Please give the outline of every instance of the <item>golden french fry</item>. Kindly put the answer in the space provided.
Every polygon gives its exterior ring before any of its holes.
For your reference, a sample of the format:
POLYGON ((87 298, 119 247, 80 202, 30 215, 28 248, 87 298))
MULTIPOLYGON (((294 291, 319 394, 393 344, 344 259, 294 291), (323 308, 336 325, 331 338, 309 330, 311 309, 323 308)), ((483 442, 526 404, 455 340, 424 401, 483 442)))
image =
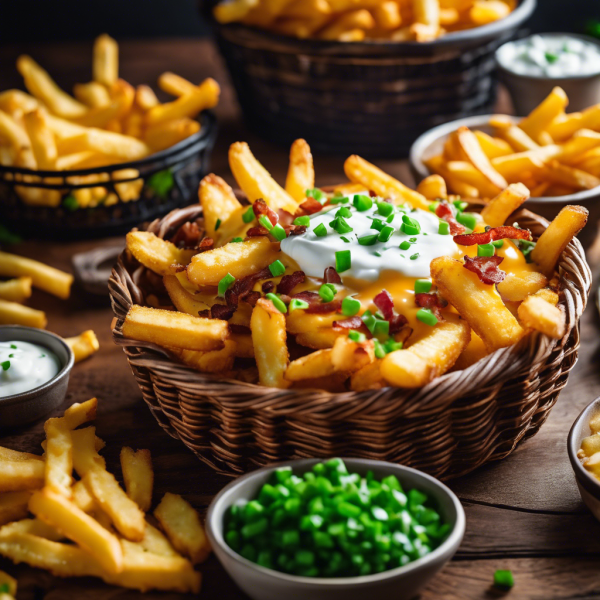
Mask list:
POLYGON ((16 461, 10 460, 0 460, 0 492, 8 492, 30 490, 38 489, 42 487, 44 480, 45 463, 37 458, 16 461))
POLYGON ((551 161, 544 170, 544 177, 550 181, 560 186, 565 186, 577 190, 591 189, 600 186, 600 178, 594 176, 582 170, 562 164, 557 161, 551 161))
POLYGON ((538 141, 540 135, 554 120, 558 116, 564 113, 565 108, 568 104, 568 98, 563 89, 557 86, 552 91, 546 99, 527 117, 522 120, 519 124, 519 128, 529 135, 533 140, 538 141))
MULTIPOLYGON (((148 155, 152 152, 151 148, 144 142, 133 137, 110 131, 106 131, 92 127, 86 128, 82 128, 76 135, 67 137, 78 137, 80 150, 90 150, 125 160, 136 160, 148 155)), ((55 133, 59 128, 56 121, 49 120, 50 127, 54 129, 55 133)))
POLYGON ((67 422, 64 418, 52 418, 47 421, 44 426, 46 434, 46 450, 45 487, 54 493, 59 494, 67 498, 71 497, 72 474, 73 465, 71 432, 67 422))
POLYGON ((175 557, 179 556, 178 554, 169 541, 162 532, 147 522, 145 527, 144 538, 138 543, 141 548, 147 552, 157 555, 175 557))
POLYGON ((314 188, 315 177, 312 154, 308 143, 302 139, 296 139, 291 147, 290 154, 290 158, 285 187, 286 192, 298 203, 303 202, 306 196, 306 190, 314 188))
POLYGON ((17 89, 10 89, 0 93, 0 110, 8 114, 14 118, 21 118, 24 114, 35 110, 39 108, 40 104, 37 99, 22 91, 17 89))
POLYGON ((479 198, 479 193, 478 189, 454 176, 446 167, 445 158, 441 155, 430 158, 424 161, 424 163, 430 171, 441 176, 445 181, 450 191, 455 193, 466 199, 475 198, 479 198))
POLYGON ((0 282, 0 299, 6 300, 12 302, 16 302, 21 303, 31 296, 31 292, 32 278, 27 276, 22 276, 4 282, 0 282))
POLYGON ((523 183, 523 175, 529 173, 537 177, 541 175, 544 169, 544 159, 536 156, 534 151, 524 151, 526 152, 515 153, 511 155, 495 158, 491 161, 494 168, 510 183, 523 183))
POLYGON ((178 248, 170 242, 161 238, 150 232, 140 231, 136 231, 127 233, 126 240, 127 248, 136 259, 147 268, 160 275, 166 275, 170 273, 169 267, 174 264, 179 265, 187 265, 194 254, 194 250, 187 250, 178 248))
POLYGON ((446 199, 448 195, 445 179, 436 173, 427 177, 420 182, 417 187, 417 192, 424 196, 426 198, 431 200, 442 199, 446 199))
POLYGON ((14 149, 16 154, 15 162, 20 166, 26 168, 33 169, 37 169, 37 163, 31 147, 31 142, 24 128, 19 125, 10 115, 0 111, 0 137, 8 141, 14 149))
POLYGON ((193 91, 196 86, 186 79, 172 72, 165 72, 159 76, 158 83, 159 87, 164 91, 175 96, 180 97, 193 91))
POLYGON ((291 382, 295 382, 308 379, 314 379, 333 375, 336 371, 332 361, 332 349, 323 349, 306 355, 289 363, 285 373, 285 379, 291 382))
POLYGON ((361 391, 381 389, 387 385, 381 374, 381 360, 376 360, 352 374, 350 382, 351 389, 354 391, 361 391))
POLYGON ((375 21, 377 27, 386 30, 393 30, 399 28, 402 22, 402 17, 399 5, 397 2, 387 0, 375 6, 372 10, 375 21))
POLYGON ((469 10, 469 15, 473 23, 477 26, 485 25, 506 17, 510 14, 511 10, 508 4, 500 0, 475 0, 473 7, 469 10))
POLYGON ((479 130, 474 130, 473 132, 477 139, 483 151, 490 160, 503 156, 509 155, 513 153, 513 150, 509 143, 501 139, 493 137, 479 130))
POLYGON ((109 124, 126 116, 129 112, 133 104, 135 92, 132 86, 123 80, 117 80, 113 85, 111 89, 111 98, 108 104, 89 109, 86 113, 77 118, 73 119, 74 122, 87 127, 102 128, 108 128, 109 124))
POLYGON ((144 134, 144 141, 152 150, 156 152, 175 145, 176 144, 200 131, 200 123, 194 120, 187 118, 182 118, 161 122, 147 128, 144 134))
POLYGON ((38 109, 37 110, 26 114, 24 117, 24 122, 31 144, 38 168, 42 170, 54 170, 57 156, 57 150, 54 136, 48 127, 45 114, 42 110, 38 109))
POLYGON ((200 300, 197 300, 192 293, 188 292, 182 285, 178 277, 174 275, 164 275, 163 282, 170 298, 177 310, 190 315, 197 316, 202 311, 209 309, 210 305, 200 300))
POLYGON ((99 348, 99 343, 96 335, 93 330, 87 330, 78 336, 67 338, 64 340, 70 347, 74 354, 75 364, 87 358, 96 352, 99 348))
POLYGON ((491 198, 500 193, 501 189, 493 184, 479 171, 469 162, 465 161, 449 161, 446 166, 448 173, 463 182, 476 188, 479 192, 480 197, 487 198, 491 198))
POLYGON ((0 299, 0 324, 15 325, 20 325, 44 329, 46 328, 47 322, 46 314, 42 311, 25 306, 21 304, 0 299))
POLYGON ((258 5, 259 0, 231 0, 218 4, 214 10, 214 15, 218 22, 223 23, 227 23, 241 20, 245 18, 252 8, 258 5))
POLYGON ((555 306, 539 296, 534 294, 525 299, 519 306, 518 311, 518 316, 523 327, 533 329, 551 337, 557 339, 564 337, 566 327, 565 320, 565 314, 559 307, 555 306))
POLYGON ((515 318, 502 302, 491 286, 483 288, 476 274, 465 269, 462 262, 445 256, 434 259, 431 264, 431 275, 441 294, 458 312, 469 324, 474 331, 482 338, 489 352, 516 343, 522 336, 524 332, 515 318))
POLYGON ((310 331, 299 333, 296 336, 296 342, 301 345, 314 349, 323 349, 332 348, 335 342, 343 333, 331 328, 323 328, 310 331))
POLYGON ((224 348, 206 352, 202 352, 172 348, 168 349, 173 353, 185 364, 201 372, 214 373, 219 373, 232 369, 235 361, 237 345, 234 341, 229 339, 224 341, 224 348))
POLYGON ((97 509, 93 496, 90 493, 82 480, 78 480, 72 487, 72 500, 76 506, 84 512, 89 514, 90 513, 97 509))
POLYGON ((375 360, 374 345, 372 341, 368 340, 364 342, 355 342, 351 340, 346 336, 340 336, 334 342, 331 353, 331 362, 336 372, 350 373, 358 370, 371 363, 375 360))
POLYGON ((531 254, 531 258, 538 266, 541 272, 548 277, 551 277, 561 254, 568 244, 579 232, 586 225, 589 213, 588 210, 581 206, 574 206, 570 205, 563 208, 557 216, 549 225, 539 238, 536 245, 531 254))
POLYGON ((0 495, 0 526, 25 518, 28 514, 28 504, 31 494, 29 491, 16 491, 14 492, 5 492, 0 495))
POLYGON ((440 12, 440 5, 439 0, 414 0, 412 1, 415 22, 424 25, 437 29, 439 28, 440 12))
POLYGON ((117 81, 118 77, 118 45, 116 41, 106 34, 102 34, 95 39, 93 51, 93 80, 108 87, 109 87, 117 81))
POLYGON ((146 85, 138 85, 135 92, 135 102, 137 106, 145 112, 158 105, 159 101, 157 97, 152 88, 146 85))
MULTIPOLYGON (((512 124, 507 127, 500 127, 496 128, 496 135, 511 145, 515 152, 523 152, 531 150, 535 150, 539 148, 539 145, 532 139, 519 127, 513 124, 512 124)), ((493 124, 492 119, 489 124, 493 124)))
POLYGON ((504 225, 509 216, 516 210, 529 198, 530 194, 529 190, 523 184, 511 184, 508 188, 503 191, 497 196, 491 200, 489 204, 485 206, 481 213, 483 220, 492 227, 498 227, 504 225))
POLYGON ((543 274, 536 271, 526 271, 519 274, 508 273, 505 279, 497 285, 498 291, 505 302, 520 302, 548 285, 548 280, 543 274))
POLYGON ((189 557, 193 564, 202 563, 207 559, 211 551, 210 544, 202 526, 198 514, 190 504, 177 494, 166 493, 158 506, 153 513, 173 545, 178 551, 189 557))
POLYGON ((128 447, 123 447, 120 454, 120 459, 124 482, 127 494, 139 507, 144 512, 149 512, 152 501, 152 495, 154 475, 152 467, 151 454, 149 450, 139 450, 135 451, 128 447))
POLYGON ((235 356, 242 358, 254 358, 254 349, 251 335, 245 334, 230 334, 230 340, 235 343, 235 356))
POLYGON ((217 221, 220 225, 225 222, 236 212, 242 208, 231 187, 221 178, 213 174, 209 174, 203 178, 200 184, 198 192, 199 200, 203 210, 204 222, 207 236, 213 238, 219 235, 216 228, 217 221))
MULTIPOLYGON (((375 21, 369 11, 364 9, 357 9, 359 10, 350 11, 339 16, 332 24, 320 31, 319 36, 323 39, 329 40, 352 41, 361 41, 355 40, 344 39, 344 35, 349 33, 358 31, 364 40, 364 30, 372 29, 375 25, 375 21)), ((356 37, 357 33, 353 33, 351 37, 356 37)))
POLYGON ((274 180, 264 167, 258 162, 245 142, 236 142, 229 147, 229 162, 231 170, 238 184, 246 194, 251 203, 261 198, 275 211, 282 209, 294 215, 299 204, 283 189, 274 180))
POLYGON ((73 89, 75 97, 82 103, 91 108, 96 108, 105 106, 110 103, 110 96, 106 86, 96 81, 92 81, 84 84, 75 84, 73 89))
POLYGON ((286 345, 286 317, 276 309, 271 301, 260 298, 253 310, 250 325, 255 357, 259 375, 260 384, 270 387, 287 388, 289 384, 284 377, 289 360, 288 349, 286 345))

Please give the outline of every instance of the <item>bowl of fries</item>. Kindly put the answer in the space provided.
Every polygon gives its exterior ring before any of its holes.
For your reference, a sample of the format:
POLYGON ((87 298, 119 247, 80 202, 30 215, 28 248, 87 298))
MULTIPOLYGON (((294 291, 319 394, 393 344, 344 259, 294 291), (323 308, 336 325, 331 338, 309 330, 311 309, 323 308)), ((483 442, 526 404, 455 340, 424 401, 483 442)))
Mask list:
POLYGON ((298 137, 306 137, 314 148, 323 152, 339 154, 347 147, 361 148, 363 155, 398 157, 406 155, 413 140, 432 126, 472 114, 489 112, 495 100, 494 52, 530 15, 535 7, 535 0, 521 0, 517 2, 483 2, 468 0, 428 0, 358 3, 347 0, 314 0, 275 4, 265 1, 231 0, 217 5, 212 17, 213 2, 205 2, 206 14, 214 20, 220 49, 228 66, 247 123, 257 133, 277 143, 289 144, 298 137))
POLYGON ((476 116, 441 125, 424 134, 413 145, 410 155, 410 167, 417 180, 421 181, 433 174, 443 176, 450 191, 466 199, 489 199, 511 183, 522 182, 532 191, 528 204, 533 211, 548 219, 553 219, 566 205, 577 204, 589 209, 591 224, 579 239, 586 248, 595 238, 597 230, 595 225, 600 217, 600 104, 590 107, 582 112, 564 113, 569 101, 562 88, 556 87, 549 95, 529 116, 522 118, 499 115, 476 116))
POLYGON ((414 191, 359 156, 350 156, 343 167, 350 182, 325 190, 315 189, 312 156, 304 139, 293 144, 285 187, 276 182, 243 142, 230 146, 230 167, 242 191, 237 194, 217 175, 206 176, 199 187, 200 204, 176 211, 144 230, 129 232, 126 247, 109 279, 115 342, 123 347, 144 398, 162 426, 218 471, 239 473, 255 466, 299 457, 346 456, 401 462, 442 478, 464 474, 489 460, 506 457, 520 440, 536 433, 554 404, 578 355, 578 321, 586 303, 592 278, 576 233, 585 225, 588 211, 575 205, 564 209, 551 224, 522 208, 530 193, 521 183, 509 187, 482 209, 448 194, 441 177, 414 191), (451 257, 463 255, 455 244, 465 245, 465 262, 451 257), (505 259, 510 276, 496 268, 505 259))
POLYGON ((198 86, 168 71, 159 77, 160 88, 176 98, 171 102, 160 103, 151 87, 145 85, 134 87, 118 76, 118 45, 113 39, 103 34, 95 41, 93 56, 93 81, 74 86, 74 97, 61 90, 46 71, 29 56, 19 56, 17 66, 29 93, 14 89, 0 92, 0 220, 22 234, 40 237, 75 238, 123 233, 139 222, 153 219, 189 202, 201 178, 205 174, 216 133, 215 117, 208 111, 218 103, 219 85, 209 78, 198 86))

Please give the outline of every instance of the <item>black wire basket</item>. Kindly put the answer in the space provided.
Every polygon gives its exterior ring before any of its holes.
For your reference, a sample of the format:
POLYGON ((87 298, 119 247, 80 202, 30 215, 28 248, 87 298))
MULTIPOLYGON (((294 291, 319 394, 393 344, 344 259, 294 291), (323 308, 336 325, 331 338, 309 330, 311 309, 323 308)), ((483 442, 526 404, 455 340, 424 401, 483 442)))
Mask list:
POLYGON ((195 202, 199 181, 208 172, 210 157, 217 133, 216 118, 209 110, 199 116, 201 130, 171 147, 140 160, 100 167, 65 171, 43 171, 0 165, 0 223, 21 236, 49 239, 68 240, 126 234, 132 227, 162 216, 174 209, 195 202), (105 188, 111 203, 100 200, 94 207, 79 207, 73 194, 74 190, 105 188), (60 197, 60 204, 56 206, 33 205, 22 200, 28 190, 48 190, 60 197), (139 188, 139 198, 130 199, 123 195, 124 185, 134 181, 139 188))

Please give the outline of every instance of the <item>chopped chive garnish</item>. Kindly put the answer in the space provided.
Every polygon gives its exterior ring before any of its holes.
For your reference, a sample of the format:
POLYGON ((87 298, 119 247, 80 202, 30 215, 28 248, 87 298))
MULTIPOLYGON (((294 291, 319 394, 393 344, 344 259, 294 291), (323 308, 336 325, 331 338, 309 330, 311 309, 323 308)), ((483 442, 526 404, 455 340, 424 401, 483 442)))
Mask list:
POLYGON ((285 265, 279 260, 277 260, 275 261, 269 265, 269 269, 271 273, 274 277, 282 276, 285 272, 285 265))
POLYGON ((503 589, 512 588, 514 585, 514 578, 510 570, 497 570, 494 574, 494 585, 503 589))
POLYGON ((369 246, 373 245, 377 242, 378 236, 378 234, 374 234, 372 235, 368 235, 358 238, 358 243, 363 246, 369 246))
POLYGON ((403 215, 402 219, 403 221, 401 229, 405 234, 410 235, 415 235, 420 234, 421 230, 419 222, 415 219, 412 218, 407 215, 403 215))
POLYGON ((314 231, 315 235, 319 237, 323 237, 327 235, 327 231, 326 226, 322 223, 321 223, 315 227, 313 231, 314 231))
POLYGON ((401 342, 397 342, 392 339, 387 340, 383 345, 386 351, 386 353, 389 353, 397 350, 401 350, 403 347, 403 343, 401 342))
POLYGON ((546 60, 549 64, 553 64, 558 61, 559 57, 559 55, 551 52, 545 52, 545 56, 546 60))
POLYGON ((438 323, 438 319, 435 316, 430 309, 426 309, 421 308, 417 312, 416 316, 418 320, 429 326, 434 326, 438 323))
POLYGON ((337 289, 333 284, 329 283, 324 283, 319 289, 318 293, 321 298, 323 302, 328 303, 332 301, 337 293, 337 289))
POLYGON ((344 196, 339 195, 341 196, 335 196, 330 199, 330 204, 334 205, 341 204, 345 204, 349 203, 349 198, 344 196))
POLYGON ((10 344, 10 348, 13 349, 17 349, 17 346, 14 344, 10 344))
POLYGON ((262 226, 269 231, 273 230, 273 225, 270 220, 266 215, 261 215, 261 216, 258 220, 260 225, 262 226))
POLYGON ((351 252, 348 250, 344 250, 335 252, 335 259, 336 263, 335 268, 338 273, 345 272, 351 268, 351 252))
POLYGON ((299 226, 309 226, 310 224, 310 217, 308 216, 300 216, 302 217, 297 217, 293 222, 294 225, 299 226))
POLYGON ((361 332, 354 330, 350 330, 348 334, 348 338, 352 341, 359 343, 365 342, 367 338, 365 334, 361 332))
POLYGON ((435 213, 440 203, 438 202, 433 202, 429 204, 428 208, 431 212, 435 213))
POLYGON ((409 242, 414 243, 417 241, 417 238, 412 237, 414 238, 409 238, 409 242))
POLYGON ((461 212, 465 210, 468 206, 468 202, 463 201, 459 199, 453 201, 453 204, 457 210, 461 211, 461 212))
POLYGON ((5 371, 9 369, 11 364, 8 360, 1 363, 0 364, 1 368, 2 366, 3 371, 5 371))
POLYGON ((376 358, 380 358, 381 359, 385 357, 387 353, 386 352, 384 347, 378 339, 373 339, 374 345, 374 353, 376 358))
POLYGON ((353 231, 353 229, 348 223, 345 218, 340 216, 335 219, 330 223, 330 227, 332 227, 336 232, 340 234, 349 233, 353 231))
POLYGON ((375 251, 377 252, 374 252, 374 255, 378 257, 381 257, 382 255, 379 251, 375 251))
POLYGON ((346 296, 342 301, 341 309, 343 314, 346 316, 353 316, 357 314, 361 308, 361 304, 359 300, 350 296, 346 296))
POLYGON ((525 240, 513 240, 516 244, 519 249, 522 253, 527 262, 530 263, 532 258, 530 257, 531 253, 536 246, 536 242, 525 240))
POLYGON ((9 358, 14 358, 14 354, 9 354, 9 358))
POLYGON ((387 242, 392 236, 394 232, 395 231, 393 227, 389 225, 387 225, 382 228, 378 237, 378 241, 381 242, 387 242))
POLYGON ((285 304, 276 294, 272 293, 268 293, 265 297, 270 300, 271 300, 273 304, 278 311, 282 313, 287 313, 287 308, 285 304))
POLYGON ((459 212, 456 216, 456 220, 464 226, 469 229, 474 230, 478 222, 476 217, 474 213, 469 213, 459 212))
POLYGON ((231 286, 235 281, 235 277, 229 273, 219 281, 218 286, 218 296, 224 297, 226 292, 231 286))
POLYGON ((243 239, 240 237, 236 237, 231 240, 232 243, 238 243, 243 242, 243 239))
POLYGON ((376 218, 372 220, 371 229, 374 229, 380 231, 382 230, 384 226, 384 222, 381 220, 376 218))
POLYGON ((40 358, 44 358, 46 355, 45 354, 41 354, 40 358))
POLYGON ((416 253, 414 254, 409 257, 411 259, 409 260, 414 260, 418 259, 420 255, 419 253, 416 253))
POLYGON ((279 241, 281 241, 287 237, 286 233, 283 227, 278 223, 278 224, 273 227, 270 232, 273 237, 279 241))
POLYGON ((402 250, 406 250, 410 249, 411 243, 405 240, 399 246, 400 249, 402 250))
POLYGON ((415 283, 414 289, 416 294, 425 293, 430 293, 432 286, 432 281, 427 279, 418 279, 415 283))
POLYGON ((216 230, 217 232, 220 227, 222 222, 220 218, 217 218, 215 225, 215 232, 216 230))
POLYGON ((381 216, 387 217, 391 215, 394 211, 394 207, 391 203, 385 202, 377 202, 377 210, 378 214, 383 215, 381 216))
POLYGON ((346 206, 342 206, 335 214, 336 217, 341 217, 348 218, 352 217, 352 213, 350 209, 346 206))
POLYGON ((443 235, 448 235, 450 234, 450 230, 449 223, 445 221, 441 220, 440 221, 439 223, 438 234, 443 235))
POLYGON ((242 219, 244 223, 249 223, 253 221, 255 217, 255 216, 252 205, 242 214, 242 219))
POLYGON ((388 223, 392 223, 394 220, 395 216, 393 213, 386 218, 386 222, 388 223))
POLYGON ((489 257, 494 256, 495 252, 495 248, 493 244, 489 242, 489 244, 478 245, 477 250, 477 256, 480 257, 489 257))
POLYGON ((305 301, 300 299, 295 298, 291 300, 289 307, 289 311, 292 312, 295 310, 300 309, 305 309, 309 307, 309 303, 305 301))
POLYGON ((496 241, 492 241, 492 245, 496 248, 502 248, 504 245, 504 240, 494 240, 496 241))
POLYGON ((379 319, 374 323, 373 335, 381 335, 385 336, 389 335, 389 322, 385 320, 379 319))
POLYGON ((356 194, 353 199, 353 204, 357 209, 358 211, 363 212, 368 210, 373 206, 373 202, 370 196, 356 194))
POLYGON ((326 201, 326 198, 323 192, 317 188, 312 188, 314 189, 308 189, 304 192, 306 197, 311 197, 313 198, 322 204, 326 201))
POLYGON ((341 236, 341 239, 346 243, 350 243, 350 241, 347 237, 343 236, 341 236))

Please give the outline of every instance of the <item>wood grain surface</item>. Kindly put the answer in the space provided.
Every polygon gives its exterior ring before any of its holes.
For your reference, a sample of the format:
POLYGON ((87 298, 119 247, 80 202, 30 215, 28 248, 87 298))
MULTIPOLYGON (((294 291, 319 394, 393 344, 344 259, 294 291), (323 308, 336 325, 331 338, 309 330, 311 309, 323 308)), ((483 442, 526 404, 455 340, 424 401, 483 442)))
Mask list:
MULTIPOLYGON (((471 600, 503 597, 525 599, 600 598, 600 527, 580 500, 566 452, 566 439, 570 426, 582 409, 600 393, 599 352, 599 318, 593 297, 581 323, 582 341, 579 363, 540 434, 519 446, 515 453, 503 461, 489 465, 449 485, 462 500, 467 516, 467 533, 458 554, 421 595, 422 600, 471 600), (512 591, 502 596, 490 587, 495 569, 512 569, 516 583, 512 591)), ((48 312, 49 330, 68 337, 89 328, 96 330, 102 348, 93 358, 74 367, 66 400, 56 414, 74 402, 97 396, 100 401, 96 432, 108 443, 104 452, 109 468, 120 476, 118 454, 122 445, 151 449, 155 470, 155 501, 167 490, 183 495, 202 511, 227 481, 202 464, 183 445, 168 437, 153 420, 143 401, 121 350, 112 344, 109 326, 112 315, 107 299, 96 299, 76 290, 67 302, 36 291, 29 304, 48 312)), ((280 181, 285 177, 288 150, 275 147, 247 133, 240 121, 235 98, 213 45, 206 41, 125 42, 121 46, 122 76, 134 83, 155 83, 159 73, 170 69, 196 82, 209 75, 218 79, 223 88, 223 99, 218 109, 220 133, 211 168, 231 181, 225 153, 231 141, 247 140, 255 153, 280 181)), ((19 600, 46 600, 181 599, 192 596, 164 593, 141 593, 110 587, 92 579, 61 580, 41 571, 0 559, 0 567, 19 578, 19 600)), ((91 42, 58 46, 0 47, 0 89, 21 84, 13 62, 24 51, 38 59, 64 87, 90 79, 91 42)), ((70 271, 71 255, 99 246, 123 245, 122 238, 99 241, 49 245, 27 240, 12 250, 70 271)), ((207 600, 235 600, 244 598, 213 556, 202 566, 203 586, 201 596, 207 600)), ((40 453, 44 426, 40 423, 29 427, 0 432, 0 446, 40 453)), ((315 157, 318 185, 336 183, 342 176, 343 157, 315 157)), ((408 183, 412 183, 405 163, 378 160, 379 165, 408 183)), ((595 275, 600 261, 600 242, 589 251, 589 259, 595 275)), ((360 153, 360 148, 347 148, 341 154, 360 153)))

